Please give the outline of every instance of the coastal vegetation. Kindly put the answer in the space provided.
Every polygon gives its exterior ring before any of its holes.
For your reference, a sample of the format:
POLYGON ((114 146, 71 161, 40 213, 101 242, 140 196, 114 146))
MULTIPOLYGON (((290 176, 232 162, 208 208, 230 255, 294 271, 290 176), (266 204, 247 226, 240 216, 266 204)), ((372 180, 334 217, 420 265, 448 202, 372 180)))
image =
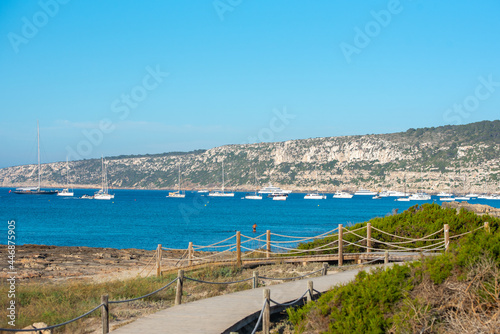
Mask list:
MULTIPOLYGON (((423 236, 442 227, 444 223, 449 224, 451 232, 455 235, 478 229, 474 232, 454 239, 446 253, 404 265, 396 265, 389 269, 381 268, 370 273, 362 272, 358 274, 354 282, 334 288, 320 297, 317 301, 296 309, 288 309, 289 320, 294 326, 297 333, 352 333, 356 332, 383 333, 417 333, 496 332, 500 326, 500 220, 489 216, 479 216, 466 210, 444 209, 434 204, 413 207, 401 214, 383 218, 377 218, 370 221, 373 226, 388 231, 414 238, 423 236), (489 230, 479 229, 485 221, 489 221, 489 230)), ((305 248, 327 241, 323 240, 301 246, 305 248)))

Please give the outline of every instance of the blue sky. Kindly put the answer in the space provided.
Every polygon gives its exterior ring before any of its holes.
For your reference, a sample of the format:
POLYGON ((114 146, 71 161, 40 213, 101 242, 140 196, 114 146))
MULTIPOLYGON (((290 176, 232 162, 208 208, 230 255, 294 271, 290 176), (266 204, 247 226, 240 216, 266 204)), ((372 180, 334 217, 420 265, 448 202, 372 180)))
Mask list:
POLYGON ((180 151, 251 142, 404 131, 409 128, 469 123, 500 118, 500 19, 500 2, 492 0, 476 3, 469 1, 310 1, 277 0, 153 1, 42 0, 40 1, 0 1, 0 150, 0 167, 36 162, 36 120, 40 121, 43 161, 58 161, 105 156, 180 151))

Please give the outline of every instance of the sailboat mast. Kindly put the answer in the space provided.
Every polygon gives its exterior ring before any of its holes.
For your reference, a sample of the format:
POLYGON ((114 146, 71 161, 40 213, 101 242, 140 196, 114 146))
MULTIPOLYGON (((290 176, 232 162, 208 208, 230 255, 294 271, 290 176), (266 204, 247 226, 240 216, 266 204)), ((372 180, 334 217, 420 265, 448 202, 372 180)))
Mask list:
POLYGON ((103 155, 101 158, 102 175, 101 188, 104 193, 105 188, 104 190, 104 177, 105 173, 104 168, 103 155))
POLYGON ((40 153, 40 141, 39 126, 39 122, 37 119, 37 142, 38 160, 38 187, 39 191, 41 187, 41 172, 40 153))
POLYGON ((223 193, 224 191, 224 163, 222 160, 222 189, 221 187, 223 193))
POLYGON ((67 158, 67 186, 69 190, 69 167, 68 156, 67 158))
POLYGON ((180 163, 179 166, 178 172, 179 178, 179 194, 181 190, 181 176, 180 167, 180 163))

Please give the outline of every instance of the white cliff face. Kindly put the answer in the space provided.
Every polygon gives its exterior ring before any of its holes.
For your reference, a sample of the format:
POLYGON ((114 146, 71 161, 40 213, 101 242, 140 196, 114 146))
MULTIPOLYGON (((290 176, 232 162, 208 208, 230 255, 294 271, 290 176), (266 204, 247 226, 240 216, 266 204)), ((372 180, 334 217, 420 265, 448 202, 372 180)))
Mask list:
MULTIPOLYGON (((177 169, 180 164, 184 188, 216 188, 221 186, 221 165, 224 160, 226 188, 254 189, 254 169, 258 174, 258 183, 263 186, 269 182, 293 190, 306 190, 318 188, 324 191, 343 189, 354 190, 361 187, 376 190, 389 189, 402 190, 405 177, 408 191, 424 190, 434 192, 451 188, 462 189, 465 177, 467 189, 478 192, 499 190, 500 168, 500 145, 483 143, 469 144, 459 144, 434 142, 430 139, 410 141, 396 134, 319 138, 281 142, 222 146, 201 153, 173 154, 108 159, 108 172, 110 181, 114 187, 129 187, 153 189, 164 188, 175 188, 177 183, 177 169)), ((70 162, 70 183, 84 187, 91 187, 100 185, 101 170, 100 159, 70 162)), ((35 185, 37 181, 37 165, 27 165, 0 169, 0 184, 4 187, 35 185)), ((60 187, 65 184, 66 161, 42 165, 42 184, 60 187)))

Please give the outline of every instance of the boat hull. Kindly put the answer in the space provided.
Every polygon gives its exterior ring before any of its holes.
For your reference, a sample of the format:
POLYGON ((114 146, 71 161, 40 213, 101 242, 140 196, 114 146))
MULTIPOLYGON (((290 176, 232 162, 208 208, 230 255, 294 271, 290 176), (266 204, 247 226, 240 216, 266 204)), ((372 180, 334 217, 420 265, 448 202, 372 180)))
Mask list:
POLYGON ((262 200, 262 196, 254 195, 249 195, 244 197, 245 199, 256 200, 262 200))
POLYGON ((25 195, 56 195, 57 193, 57 191, 45 190, 27 191, 20 191, 14 190, 16 191, 12 191, 16 194, 25 195))
POLYGON ((209 193, 208 196, 213 197, 234 197, 234 193, 221 193, 217 192, 215 193, 209 193))
POLYGON ((99 200, 107 200, 114 199, 114 195, 110 194, 95 194, 94 197, 94 199, 99 200))
POLYGON ((308 194, 304 196, 304 199, 316 199, 314 200, 326 199, 326 196, 325 195, 315 194, 308 194))

